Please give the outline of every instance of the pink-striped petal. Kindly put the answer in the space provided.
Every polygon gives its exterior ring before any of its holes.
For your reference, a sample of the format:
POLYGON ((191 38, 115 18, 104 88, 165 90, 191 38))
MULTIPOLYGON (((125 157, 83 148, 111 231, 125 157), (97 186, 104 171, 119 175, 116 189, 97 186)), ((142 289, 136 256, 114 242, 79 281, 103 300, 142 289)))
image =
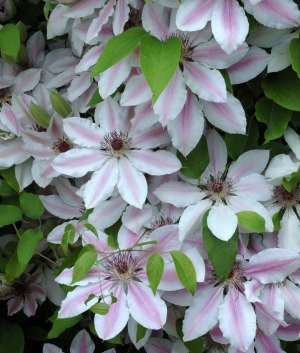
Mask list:
POLYGON ((75 72, 78 73, 87 71, 90 67, 96 63, 99 57, 102 52, 105 45, 104 44, 100 44, 102 45, 92 47, 83 57, 80 62, 76 67, 75 72))
POLYGON ((150 88, 148 84, 143 75, 134 75, 128 82, 123 93, 121 97, 120 104, 123 106, 129 106, 138 105, 145 102, 149 101, 151 99, 152 95, 150 88))
POLYGON ((25 293, 25 297, 23 310, 24 312, 28 317, 31 316, 35 315, 37 307, 38 306, 35 300, 35 298, 33 294, 29 293, 25 293))
POLYGON ((20 295, 16 297, 9 300, 7 303, 8 310, 7 315, 10 316, 16 313, 22 309, 24 304, 23 301, 23 297, 20 295))
POLYGON ((43 348, 43 352, 41 353, 63 353, 63 351, 58 347, 52 344, 46 343, 47 344, 44 344, 43 348))
POLYGON ((123 29, 125 24, 128 20, 130 8, 129 8, 127 0, 119 0, 116 5, 114 15, 113 28, 113 32, 116 36, 117 35, 123 32, 123 29))
POLYGON ((151 0, 145 4, 142 14, 142 18, 143 28, 148 31, 153 35, 160 39, 167 39, 169 32, 169 16, 166 8, 151 0))
POLYGON ((205 172, 207 178, 210 174, 214 175, 218 175, 219 172, 223 173, 225 170, 227 162, 227 149, 226 145, 224 141, 218 132, 214 129, 208 133, 207 138, 208 149, 209 151, 210 162, 208 166, 208 172, 205 172))
POLYGON ((158 123, 153 125, 146 129, 137 132, 133 135, 131 143, 135 148, 148 149, 157 147, 160 145, 164 144, 168 144, 170 141, 170 137, 166 129, 163 129, 160 123, 158 123))
POLYGON ((75 68, 71 68, 55 76, 54 77, 51 81, 46 84, 45 84, 47 88, 56 88, 61 87, 68 84, 75 76, 75 68))
POLYGON ((82 213, 79 210, 79 206, 75 207, 69 205, 62 201, 60 197, 56 195, 42 196, 41 194, 40 198, 43 203, 43 204, 47 211, 56 216, 63 219, 69 219, 76 218, 80 217, 82 213))
POLYGON ((229 287, 228 292, 224 299, 223 303, 220 307, 219 318, 220 324, 220 328, 225 338, 229 340, 231 345, 238 348, 244 352, 249 348, 255 338, 256 330, 256 317, 252 305, 246 300, 245 296, 233 287, 229 287))
POLYGON ((132 206, 128 206, 122 216, 122 223, 129 229, 133 232, 137 234, 140 230, 144 224, 150 220, 152 216, 152 208, 149 204, 144 204, 142 209, 139 209, 132 206))
POLYGON ((67 178, 61 176, 57 178, 56 178, 54 182, 54 184, 56 188, 59 195, 63 201, 71 206, 81 206, 82 204, 82 199, 76 193, 79 189, 73 186, 72 186, 70 182, 67 178))
POLYGON ((281 290, 281 294, 284 300, 285 311, 293 317, 299 319, 300 317, 300 288, 290 281, 286 280, 283 284, 281 290))
POLYGON ((269 336, 266 335, 262 332, 261 332, 256 336, 255 345, 257 352, 268 353, 270 352, 275 353, 285 353, 285 351, 281 349, 281 347, 279 339, 273 335, 269 336))
POLYGON ((120 118, 121 112, 120 107, 116 101, 110 97, 107 97, 103 102, 98 105, 95 114, 95 119, 96 123, 98 123, 104 131, 108 133, 113 131, 117 131, 121 130, 121 123, 122 123, 120 118))
POLYGON ((71 23, 68 24, 69 18, 65 17, 64 17, 70 10, 69 6, 66 6, 62 4, 57 4, 57 5, 52 11, 47 24, 47 39, 51 39, 57 36, 67 33, 71 25, 71 23))
POLYGON ((72 102, 85 92, 90 86, 91 85, 90 78, 90 72, 84 72, 78 76, 74 77, 68 89, 68 99, 71 103, 72 102))
POLYGON ((223 76, 221 75, 219 71, 207 68, 206 67, 195 62, 186 62, 184 66, 184 70, 183 74, 186 79, 186 83, 189 88, 202 99, 207 101, 221 103, 227 101, 227 95, 225 83, 223 76))
POLYGON ((272 185, 265 182, 265 177, 259 174, 252 174, 247 176, 243 177, 234 185, 235 193, 241 196, 244 195, 259 201, 266 201, 272 198, 272 185))
POLYGON ((216 40, 224 51, 228 54, 232 53, 235 50, 244 42, 248 33, 249 25, 248 21, 243 9, 236 0, 223 0, 217 2, 214 8, 212 15, 212 29, 214 36, 216 40))
POLYGON ((15 80, 14 84, 13 85, 13 90, 14 94, 20 94, 33 89, 38 83, 40 79, 41 73, 42 70, 40 69, 31 68, 20 73, 15 80))
POLYGON ((6 103, 2 103, 2 108, 0 113, 0 117, 1 123, 3 123, 11 132, 19 137, 21 134, 21 126, 12 106, 6 103))
POLYGON ((20 138, 16 138, 14 139, 5 141, 5 143, 1 144, 0 145, 0 167, 7 168, 8 168, 15 164, 19 164, 25 161, 29 158, 30 158, 30 154, 26 152, 23 148, 24 143, 22 139, 20 138))
POLYGON ((173 342, 170 341, 170 340, 158 337, 151 337, 147 342, 144 347, 146 353, 169 353, 174 352, 172 348, 173 348, 173 342))
POLYGON ((28 39, 26 46, 30 62, 37 64, 41 63, 44 60, 45 56, 44 52, 45 42, 43 34, 41 31, 39 31, 35 33, 28 39))
POLYGON ((154 297, 152 290, 147 286, 140 282, 132 281, 128 283, 128 293, 127 297, 128 301, 128 307, 131 315, 138 323, 147 328, 154 329, 161 329, 166 321, 167 312, 167 308, 165 303, 159 296, 157 292, 154 297))
POLYGON ((300 326, 300 322, 299 319, 292 318, 291 316, 287 315, 285 317, 285 321, 287 322, 289 326, 285 327, 283 327, 279 326, 279 327, 275 334, 280 340, 287 341, 295 341, 299 339, 300 326))
POLYGON ((63 16, 71 18, 76 18, 85 17, 93 14, 95 8, 101 8, 104 4, 105 0, 82 0, 74 6, 70 8, 68 6, 68 9, 67 13, 63 16))
POLYGON ((31 158, 29 159, 28 159, 24 162, 15 166, 15 175, 21 192, 25 188, 32 183, 33 179, 31 171, 32 165, 32 158, 31 158))
POLYGON ((95 348, 95 345, 90 336, 87 332, 86 330, 82 330, 77 333, 72 342, 70 349, 70 353, 93 353, 95 348))

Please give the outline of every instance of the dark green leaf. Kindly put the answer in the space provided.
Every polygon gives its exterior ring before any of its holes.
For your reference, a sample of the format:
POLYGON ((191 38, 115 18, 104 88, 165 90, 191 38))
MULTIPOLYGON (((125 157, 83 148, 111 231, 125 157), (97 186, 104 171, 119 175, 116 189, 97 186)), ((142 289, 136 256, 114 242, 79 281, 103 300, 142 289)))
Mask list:
POLYGON ((237 99, 239 99, 244 109, 245 111, 253 106, 253 100, 254 96, 252 91, 246 86, 243 86, 238 92, 236 96, 237 99))
POLYGON ((20 195, 20 206, 24 214, 29 217, 34 219, 38 219, 39 218, 43 215, 44 211, 44 207, 42 202, 38 196, 34 194, 23 191, 20 195))
POLYGON ((75 263, 78 256, 82 249, 81 247, 78 247, 65 258, 62 263, 61 266, 55 269, 54 275, 57 276, 66 268, 69 268, 75 263))
POLYGON ((149 35, 144 37, 141 42, 140 57, 141 68, 146 79, 149 85, 153 95, 152 103, 154 104, 160 95, 166 87, 174 75, 179 63, 181 51, 181 40, 176 37, 170 37, 167 41, 163 42, 154 37, 149 35))
POLYGON ((122 341, 120 334, 117 335, 111 339, 110 339, 106 341, 113 344, 117 344, 125 346, 124 345, 124 343, 122 341))
POLYGON ((188 256, 181 252, 176 250, 172 250, 174 251, 170 251, 170 253, 172 257, 178 277, 183 286, 193 294, 195 293, 197 284, 196 272, 194 266, 192 262, 188 257, 188 256))
POLYGON ((40 240, 43 238, 43 234, 41 230, 36 231, 32 229, 29 229, 24 232, 21 236, 19 240, 17 250, 17 254, 19 261, 22 265, 24 265, 28 263, 32 257, 35 251, 35 249, 40 240))
POLYGON ((80 315, 73 317, 61 319, 55 319, 53 323, 53 325, 49 333, 48 334, 47 338, 50 339, 58 337, 63 332, 67 329, 75 325, 81 320, 82 316, 81 313, 80 315))
POLYGON ((233 95, 234 95, 234 94, 232 86, 229 75, 228 74, 226 69, 221 69, 219 70, 223 77, 226 85, 227 90, 233 95))
POLYGON ((138 323, 137 324, 136 338, 136 342, 138 342, 145 337, 145 335, 147 330, 148 329, 138 323))
POLYGON ((45 4, 43 9, 45 18, 48 22, 49 18, 49 13, 51 5, 51 1, 47 1, 49 2, 45 2, 47 3, 45 4))
POLYGON ((3 52, 8 55, 16 59, 20 46, 20 36, 18 28, 15 25, 11 24, 6 24, 0 31, 0 47, 3 52))
POLYGON ((148 258, 146 266, 146 271, 149 283, 149 285, 155 296, 157 288, 161 280, 163 274, 164 268, 164 261, 162 257, 158 254, 153 254, 148 258))
POLYGON ((0 173, 9 185, 17 192, 19 192, 19 186, 15 176, 15 166, 13 166, 7 169, 1 170, 0 173))
POLYGON ((97 254, 95 250, 89 250, 86 252, 76 260, 73 271, 72 278, 72 283, 76 283, 82 279, 86 276, 88 272, 95 263, 97 259, 97 254))
POLYGON ((284 210, 281 210, 277 212, 272 216, 272 220, 274 225, 274 231, 279 231, 281 227, 280 224, 282 218, 284 213, 284 210))
POLYGON ((1 326, 0 335, 0 352, 3 353, 23 353, 24 347, 24 337, 23 332, 19 325, 15 323, 12 323, 6 320, 1 319, 0 322, 0 328, 1 326))
POLYGON ((251 211, 243 211, 236 213, 236 215, 239 223, 245 228, 251 231, 264 232, 265 230, 265 220, 262 216, 255 212, 251 211))
POLYGON ((226 280, 235 261, 238 249, 238 228, 235 232, 231 238, 227 241, 223 241, 213 235, 213 234, 207 225, 207 218, 209 213, 209 209, 204 215, 202 220, 203 224, 203 241, 210 260, 216 274, 221 282, 222 283, 226 280))
POLYGON ((210 159, 208 151, 207 143, 206 139, 203 135, 193 151, 192 151, 185 157, 177 150, 177 155, 182 165, 180 172, 185 176, 189 178, 195 179, 199 179, 209 163, 210 159))
POLYGON ((9 196, 15 194, 15 192, 4 179, 0 179, 0 196, 4 197, 9 196))
POLYGON ((20 209, 14 206, 6 205, 0 205, 0 228, 6 225, 9 225, 16 222, 21 220, 22 218, 22 213, 20 209))
POLYGON ((8 281, 12 281, 21 275, 24 271, 26 269, 27 263, 23 264, 20 263, 18 259, 17 252, 15 252, 11 259, 9 261, 6 267, 5 271, 6 277, 8 281))
POLYGON ((298 77, 300 77, 300 39, 298 38, 293 38, 290 43, 289 46, 290 56, 293 70, 297 73, 298 77))
POLYGON ((100 103, 104 100, 103 99, 100 95, 99 92, 99 88, 97 87, 92 97, 88 103, 87 103, 86 107, 87 107, 99 104, 100 103))

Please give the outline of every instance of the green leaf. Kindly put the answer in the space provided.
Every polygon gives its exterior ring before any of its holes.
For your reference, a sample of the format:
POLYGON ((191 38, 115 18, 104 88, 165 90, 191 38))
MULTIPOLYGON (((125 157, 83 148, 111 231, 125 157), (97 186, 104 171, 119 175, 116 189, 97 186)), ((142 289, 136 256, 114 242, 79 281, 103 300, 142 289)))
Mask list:
POLYGON ((18 193, 20 188, 15 176, 15 166, 13 166, 7 169, 1 170, 0 173, 9 185, 18 193))
POLYGON ((132 248, 140 246, 148 245, 152 244, 156 245, 159 243, 155 240, 150 240, 152 241, 141 242, 134 244, 134 246, 132 248))
POLYGON ((96 229, 92 224, 87 223, 83 225, 85 226, 83 227, 85 227, 98 237, 98 233, 96 229))
POLYGON ((46 2, 46 3, 43 8, 44 15, 46 20, 48 21, 49 19, 49 14, 51 5, 51 1, 50 1, 46 2))
MULTIPOLYGON (((97 255, 95 250, 89 250, 86 252, 76 260, 73 271, 72 278, 72 283, 75 283, 79 281, 85 277, 90 269, 95 263, 97 259, 97 255)), ((86 245, 89 246, 91 245, 86 245)))
POLYGON ((14 206, 8 205, 0 205, 0 228, 6 225, 9 225, 18 221, 22 220, 22 213, 20 209, 14 206))
POLYGON ((281 210, 277 212, 272 216, 272 220, 274 225, 274 231, 279 231, 281 227, 280 223, 282 219, 284 212, 285 211, 281 209, 281 210))
POLYGON ((94 294, 90 294, 87 299, 86 301, 85 299, 85 303, 84 301, 85 305, 87 305, 87 303, 91 300, 95 298, 96 298, 98 297, 94 294))
POLYGON ((80 315, 73 317, 61 319, 54 319, 53 325, 47 337, 48 339, 57 338, 63 332, 67 329, 75 325, 82 319, 82 315, 80 313, 80 315))
POLYGON ((254 31, 257 26, 258 26, 259 22, 251 15, 249 13, 245 12, 245 14, 248 20, 249 24, 249 34, 254 31))
POLYGON ((74 264, 82 249, 81 247, 78 247, 67 256, 63 261, 60 267, 56 268, 54 272, 54 275, 57 276, 66 268, 70 268, 74 264))
POLYGON ((36 231, 32 229, 29 229, 24 232, 21 236, 18 243, 17 251, 17 255, 20 263, 23 265, 28 263, 32 257, 35 251, 36 246, 43 237, 43 232, 40 230, 36 231))
POLYGON ((144 37, 149 35, 143 28, 139 27, 133 27, 110 39, 107 43, 105 47, 97 61, 92 71, 91 75, 91 79, 103 72, 107 70, 114 65, 123 59, 133 51, 144 37))
POLYGON ((170 251, 170 253, 172 257, 178 277, 183 286, 188 290, 194 295, 195 291, 196 291, 197 281, 196 274, 194 266, 192 262, 188 257, 188 256, 181 252, 176 250, 172 250, 174 251, 170 251))
POLYGON ((298 38, 293 38, 290 43, 289 46, 290 56, 293 70, 297 73, 298 77, 300 77, 300 39, 298 38))
POLYGON ((9 196, 15 194, 15 192, 4 179, 0 179, 0 196, 7 197, 5 196, 9 196))
POLYGON ((269 150, 270 152, 270 160, 279 154, 287 154, 291 152, 291 150, 289 146, 285 146, 282 144, 274 141, 270 141, 262 146, 255 147, 258 149, 262 149, 269 150))
POLYGON ((156 293, 157 288, 161 280, 163 274, 164 268, 164 261, 162 257, 158 254, 153 254, 148 258, 146 266, 146 271, 150 287, 155 295, 156 293))
POLYGON ((50 91, 50 97, 51 103, 54 109, 61 117, 66 118, 72 111, 72 109, 66 99, 60 95, 52 91, 50 91))
POLYGON ((44 207, 42 202, 38 196, 34 194, 23 191, 19 196, 20 200, 20 206, 24 214, 30 218, 37 219, 38 219, 43 215, 44 211, 44 207))
POLYGON ((147 329, 143 326, 141 324, 137 323, 136 339, 136 342, 138 342, 145 337, 147 329))
POLYGON ((106 315, 108 313, 110 306, 109 304, 105 303, 97 303, 90 307, 90 309, 93 313, 101 315, 106 315))
POLYGON ((292 117, 292 111, 284 108, 277 104, 273 101, 265 97, 263 97, 257 101, 255 105, 255 114, 258 121, 264 123, 268 125, 268 127, 264 134, 266 144, 269 140, 274 140, 282 136, 284 132, 288 125, 288 123, 292 117))
POLYGON ((282 183, 284 187, 288 192, 292 192, 296 187, 297 185, 300 181, 300 166, 297 171, 292 173, 291 174, 290 176, 286 177, 283 178, 282 183))
POLYGON ((236 96, 237 99, 240 100, 241 103, 244 109, 245 111, 253 106, 253 97, 254 97, 253 93, 250 88, 246 87, 248 86, 243 86, 238 92, 236 96))
POLYGON ((72 244, 74 243, 75 233, 75 228, 73 224, 69 224, 65 226, 64 233, 62 237, 61 246, 64 253, 67 254, 68 249, 68 245, 69 243, 72 244))
POLYGON ((202 337, 199 337, 193 340, 189 341, 183 341, 183 334, 182 330, 183 322, 183 318, 178 318, 176 321, 175 325, 176 327, 176 331, 178 336, 183 343, 188 349, 190 353, 202 353, 203 349, 203 342, 202 337))
POLYGON ((120 334, 117 335, 111 339, 110 339, 106 341, 113 344, 117 344, 125 346, 124 345, 124 343, 122 341, 120 334))
POLYGON ((268 74, 262 82, 262 86, 264 90, 265 95, 270 99, 274 100, 277 104, 283 107, 291 110, 300 111, 300 102, 299 98, 300 94, 300 79, 292 68, 288 68, 279 72, 268 74))
POLYGON ((256 231, 261 233, 265 231, 265 220, 262 216, 255 212, 251 211, 243 211, 236 213, 237 218, 238 216, 238 222, 245 228, 251 231, 256 231))
POLYGON ((107 239, 107 242, 108 246, 115 248, 118 248, 118 244, 113 235, 109 235, 107 239))
POLYGON ((189 178, 195 179, 199 179, 209 163, 210 159, 208 151, 207 143, 206 139, 203 135, 193 151, 192 151, 185 157, 177 150, 177 156, 180 161, 182 165, 180 172, 185 176, 189 178))
POLYGON ((88 218, 89 214, 91 214, 93 212, 94 208, 89 209, 85 210, 81 217, 79 218, 78 223, 88 218))
POLYGON ((213 234, 207 225, 207 218, 209 213, 209 209, 204 215, 202 220, 203 226, 203 241, 210 260, 216 274, 221 282, 222 283, 226 280, 228 276, 235 261, 238 249, 238 230, 237 228, 232 237, 227 241, 223 241, 213 235, 213 234))
POLYGON ((9 55, 15 59, 17 58, 17 56, 20 46, 20 36, 18 28, 14 25, 12 24, 6 24, 0 31, 0 47, 3 52, 8 55, 9 55))
POLYGON ((258 130, 258 125, 253 117, 247 119, 247 126, 245 135, 237 134, 232 134, 226 133, 224 139, 228 151, 228 155, 234 160, 237 160, 240 155, 250 150, 257 148, 257 143, 259 135, 258 130))
POLYGON ((46 111, 35 104, 31 101, 30 106, 30 112, 31 114, 38 124, 39 125, 44 128, 48 128, 50 123, 51 117, 46 111))
POLYGON ((163 42, 154 37, 149 35, 144 37, 141 42, 140 55, 140 62, 142 71, 149 85, 153 95, 152 103, 153 105, 166 87, 174 75, 179 63, 182 45, 180 39, 176 37, 170 37, 167 41, 163 42))
POLYGON ((99 88, 97 87, 92 97, 86 106, 87 107, 99 104, 100 103, 104 100, 103 99, 100 95, 99 92, 99 88))
POLYGON ((12 323, 6 320, 1 319, 0 322, 0 328, 1 326, 0 335, 0 352, 3 353, 23 353, 24 349, 24 337, 23 332, 19 325, 15 323, 12 323))
POLYGON ((27 264, 28 263, 23 264, 19 262, 17 254, 17 250, 9 261, 6 267, 5 272, 7 280, 10 282, 17 278, 18 277, 25 271, 27 264))
POLYGON ((232 86, 229 75, 228 74, 226 69, 221 69, 219 70, 223 77, 226 85, 227 90, 233 95, 234 95, 234 94, 232 86))

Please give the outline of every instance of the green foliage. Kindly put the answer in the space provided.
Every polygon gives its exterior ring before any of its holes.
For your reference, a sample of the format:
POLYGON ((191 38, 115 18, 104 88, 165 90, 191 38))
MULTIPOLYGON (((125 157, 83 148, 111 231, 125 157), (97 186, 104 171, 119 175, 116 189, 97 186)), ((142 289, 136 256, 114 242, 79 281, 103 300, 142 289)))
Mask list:
POLYGON ((9 225, 16 222, 21 220, 22 218, 22 213, 20 209, 14 206, 8 205, 0 205, 0 227, 2 227, 6 225, 9 225))
POLYGON ((110 305, 106 303, 97 303, 90 307, 90 311, 91 311, 96 314, 102 315, 106 315, 109 311, 110 305))
POLYGON ((238 230, 237 227, 232 237, 227 241, 223 241, 213 235, 207 224, 207 218, 209 213, 209 209, 204 215, 202 220, 203 226, 203 241, 210 260, 214 269, 214 270, 220 281, 222 283, 226 280, 228 276, 235 261, 238 249, 238 230))
POLYGON ((51 6, 51 1, 49 1, 45 3, 43 10, 45 18, 48 22, 49 19, 49 14, 51 6))
POLYGON ((99 74, 107 70, 114 65, 123 59, 133 51, 144 37, 149 34, 142 28, 138 27, 133 27, 122 33, 110 39, 107 43, 105 47, 97 61, 93 69, 91 74, 91 78, 93 78, 99 74))
POLYGON ((54 314, 49 320, 53 323, 53 325, 47 336, 48 339, 52 339, 58 337, 63 332, 67 329, 75 325, 81 320, 82 316, 81 314, 77 316, 69 318, 59 319, 57 319, 58 309, 57 310, 54 314))
POLYGON ((281 221, 284 213, 284 210, 281 210, 277 212, 272 216, 272 220, 274 225, 274 231, 279 231, 281 227, 280 224, 281 221))
POLYGON ((57 276, 66 268, 70 268, 74 264, 82 249, 81 247, 78 247, 69 254, 63 261, 60 267, 56 268, 54 272, 54 275, 57 276))
POLYGON ((277 104, 285 108, 292 110, 300 111, 300 102, 299 98, 300 94, 300 80, 295 71, 293 71, 291 67, 286 69, 275 73, 268 74, 262 82, 262 86, 264 90, 265 95, 270 99, 274 100, 277 104))
POLYGON ((196 290, 197 283, 196 272, 193 263, 189 258, 189 257, 182 252, 175 250, 171 251, 170 252, 170 253, 172 257, 178 277, 183 286, 194 295, 194 294, 196 290))
POLYGON ((72 111, 72 109, 66 99, 60 95, 52 91, 50 91, 50 97, 51 103, 54 109, 61 117, 66 118, 72 111))
POLYGON ((43 238, 43 234, 41 230, 36 231, 32 229, 29 229, 24 232, 21 236, 19 240, 17 250, 17 254, 19 262, 23 265, 28 264, 35 251, 35 249, 39 241, 43 238))
POLYGON ((255 105, 256 112, 255 112, 257 120, 261 122, 266 123, 268 127, 264 134, 265 139, 265 143, 278 138, 282 136, 284 132, 288 125, 288 124, 292 117, 292 111, 284 108, 277 104, 273 101, 265 97, 263 97, 257 101, 255 105))
POLYGON ((16 250, 15 252, 9 261, 6 267, 5 271, 6 277, 8 281, 12 281, 21 275, 24 271, 27 265, 27 263, 20 263, 18 259, 17 252, 16 250))
POLYGON ((19 191, 19 186, 15 176, 15 166, 13 166, 11 167, 0 171, 0 173, 8 184, 9 185, 17 192, 19 191))
POLYGON ((85 226, 84 227, 91 231, 95 236, 96 234, 96 237, 98 237, 98 233, 96 229, 92 224, 87 223, 83 225, 85 226))
POLYGON ((136 342, 138 342, 145 337, 147 329, 148 328, 146 328, 138 323, 137 324, 136 338, 136 342))
POLYGON ((24 347, 24 337, 23 332, 19 325, 16 323, 12 323, 6 320, 1 319, 0 322, 0 328, 1 326, 0 335, 0 352, 3 353, 23 353, 24 347))
POLYGON ((179 63, 181 51, 181 42, 179 38, 173 36, 164 42, 160 41, 155 36, 146 36, 141 40, 140 59, 141 67, 144 75, 149 85, 153 95, 152 102, 153 105, 166 87, 174 75, 179 63))
POLYGON ((7 180, 1 179, 0 180, 0 196, 4 197, 14 195, 15 193, 15 192, 6 181, 7 180))
POLYGON ((0 30, 0 47, 3 52, 11 57, 16 60, 17 59, 17 55, 20 47, 20 34, 17 26, 16 26, 12 24, 7 24, 1 29, 0 30))
POLYGON ((94 209, 92 208, 90 209, 85 210, 85 211, 79 219, 78 222, 80 222, 88 218, 89 214, 90 214, 92 213, 94 209))
POLYGON ((164 268, 164 261, 162 257, 158 254, 152 254, 148 259, 146 266, 146 271, 150 287, 155 295, 156 293, 157 288, 161 280, 163 274, 164 268))
POLYGON ((251 211, 241 211, 243 212, 238 212, 236 215, 238 219, 238 222, 245 228, 251 231, 264 232, 265 230, 265 220, 262 216, 255 212, 251 211))
POLYGON ((297 185, 300 181, 300 166, 297 171, 298 172, 292 172, 290 176, 286 177, 283 178, 282 183, 284 187, 287 191, 291 192, 295 189, 297 185))
POLYGON ((293 38, 290 43, 289 48, 293 71, 294 70, 297 74, 300 79, 300 39, 298 38, 293 38))
POLYGON ((73 224, 69 224, 65 226, 64 233, 62 237, 61 246, 64 253, 67 254, 68 248, 68 243, 73 244, 75 235, 75 228, 73 224))
POLYGON ((193 151, 192 151, 185 157, 177 150, 177 156, 180 161, 182 165, 180 172, 185 176, 189 178, 195 179, 199 179, 204 171, 208 165, 210 160, 207 143, 205 136, 203 135, 193 151))
POLYGON ((46 111, 35 104, 31 101, 30 104, 30 112, 38 124, 39 125, 44 128, 48 128, 50 123, 51 117, 46 111))
POLYGON ((180 339, 189 351, 191 353, 202 353, 203 349, 203 342, 202 337, 199 337, 193 340, 189 341, 183 341, 183 334, 182 330, 183 322, 183 318, 178 318, 175 323, 176 329, 177 334, 180 339))
POLYGON ((97 259, 97 254, 95 249, 93 245, 89 244, 82 249, 82 254, 78 256, 78 258, 75 263, 72 276, 72 283, 76 283, 82 279, 86 276, 88 272, 95 263, 97 259))
POLYGON ((19 196, 20 200, 20 206, 24 214, 30 218, 35 219, 39 219, 42 215, 44 212, 44 207, 42 202, 37 195, 23 191, 19 196))
POLYGON ((100 103, 103 101, 103 98, 100 96, 98 87, 97 87, 92 97, 86 106, 87 107, 88 107, 99 104, 100 103))
POLYGON ((228 74, 226 69, 221 69, 219 70, 223 77, 226 85, 227 90, 233 95, 234 95, 234 94, 232 86, 229 75, 228 74))

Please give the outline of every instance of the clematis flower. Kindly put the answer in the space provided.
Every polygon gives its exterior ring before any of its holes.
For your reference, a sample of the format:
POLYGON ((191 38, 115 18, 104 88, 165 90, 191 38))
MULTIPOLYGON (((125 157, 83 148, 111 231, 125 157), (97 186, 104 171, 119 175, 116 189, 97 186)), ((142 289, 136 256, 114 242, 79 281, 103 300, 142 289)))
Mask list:
POLYGON ((168 134, 159 126, 155 125, 141 133, 130 132, 129 121, 120 116, 128 112, 126 108, 121 109, 115 100, 108 98, 101 105, 99 113, 101 127, 85 119, 73 117, 64 120, 64 129, 71 140, 83 148, 75 148, 56 158, 52 165, 57 172, 77 177, 85 175, 89 171, 94 171, 90 181, 86 183, 83 199, 87 208, 95 207, 112 195, 115 186, 117 186, 120 194, 127 203, 141 209, 147 194, 147 185, 146 180, 142 172, 152 175, 160 175, 172 173, 180 169, 180 162, 172 153, 162 150, 154 152, 149 149, 169 141, 168 134))
POLYGON ((215 236, 222 240, 226 241, 231 238, 238 224, 236 213, 247 210, 256 212, 262 216, 266 222, 266 229, 273 230, 273 223, 267 211, 259 201, 265 201, 271 199, 271 186, 265 182, 265 178, 258 174, 263 171, 268 161, 268 151, 249 151, 241 155, 229 168, 227 173, 224 173, 226 168, 227 158, 227 151, 225 143, 219 134, 213 129, 207 136, 210 159, 210 163, 199 181, 200 188, 189 183, 173 181, 163 184, 153 192, 161 201, 173 204, 178 207, 183 207, 188 206, 184 211, 180 219, 179 224, 180 239, 182 240, 202 227, 202 218, 205 212, 210 209, 207 222, 209 228, 215 236))

